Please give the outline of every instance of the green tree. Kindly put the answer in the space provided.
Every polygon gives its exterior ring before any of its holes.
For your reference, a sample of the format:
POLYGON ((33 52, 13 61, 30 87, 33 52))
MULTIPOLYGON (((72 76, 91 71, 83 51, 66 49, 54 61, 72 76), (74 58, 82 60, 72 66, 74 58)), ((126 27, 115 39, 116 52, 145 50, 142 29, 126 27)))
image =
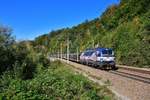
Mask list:
POLYGON ((8 69, 9 69, 13 68, 11 67, 14 63, 13 59, 14 61, 14 54, 13 53, 14 49, 12 48, 12 44, 13 45, 15 40, 14 39, 11 35, 12 31, 9 27, 0 26, 0 74, 2 74, 2 72, 8 69))

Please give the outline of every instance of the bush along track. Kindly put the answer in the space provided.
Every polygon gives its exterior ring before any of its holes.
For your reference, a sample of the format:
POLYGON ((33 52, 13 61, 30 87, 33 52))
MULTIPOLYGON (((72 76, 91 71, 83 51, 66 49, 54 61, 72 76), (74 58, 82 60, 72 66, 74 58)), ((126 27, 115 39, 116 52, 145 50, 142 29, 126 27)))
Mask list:
MULTIPOLYGON (((0 83, 1 84, 0 89, 0 99, 4 100, 17 99, 21 100, 26 99, 70 99, 68 100, 72 99, 93 100, 100 100, 98 99, 106 100, 110 100, 114 99, 114 95, 105 87, 103 86, 99 86, 93 83, 83 76, 79 74, 73 74, 76 73, 72 71, 71 68, 67 67, 66 66, 66 65, 61 63, 57 61, 53 62, 51 62, 51 63, 47 69, 40 69, 32 79, 24 80, 17 78, 15 78, 15 75, 12 75, 15 73, 7 72, 1 76, 0 83)), ((41 65, 38 65, 38 67, 41 67, 41 65)))

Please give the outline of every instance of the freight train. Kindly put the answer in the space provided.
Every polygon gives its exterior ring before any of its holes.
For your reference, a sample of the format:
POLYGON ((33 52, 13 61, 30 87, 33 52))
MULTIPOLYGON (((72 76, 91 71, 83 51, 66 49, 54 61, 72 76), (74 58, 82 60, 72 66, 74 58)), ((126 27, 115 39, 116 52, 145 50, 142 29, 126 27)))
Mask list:
POLYGON ((86 65, 88 65, 96 68, 105 69, 116 69, 115 59, 114 50, 110 48, 95 48, 93 49, 88 49, 81 53, 80 54, 74 53, 69 54, 68 58, 67 55, 68 54, 61 54, 57 55, 61 58, 62 57, 64 59, 69 59, 71 61, 79 63, 86 65))

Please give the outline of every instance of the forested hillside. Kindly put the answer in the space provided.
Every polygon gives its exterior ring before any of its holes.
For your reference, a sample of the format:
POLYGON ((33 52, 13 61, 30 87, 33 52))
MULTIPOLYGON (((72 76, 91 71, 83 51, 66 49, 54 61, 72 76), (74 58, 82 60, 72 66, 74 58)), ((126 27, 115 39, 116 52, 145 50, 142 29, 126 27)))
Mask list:
POLYGON ((90 21, 86 20, 86 21, 76 26, 70 28, 66 28, 58 30, 52 31, 50 33, 40 36, 35 39, 35 44, 36 46, 40 51, 42 47, 44 49, 44 52, 57 53, 61 46, 63 47, 63 52, 66 52, 66 41, 68 37, 70 41, 70 48, 71 52, 75 52, 79 48, 80 52, 84 51, 87 48, 93 47, 94 46, 99 45, 99 47, 109 47, 114 49, 116 54, 116 59, 118 64, 122 64, 135 66, 140 67, 150 67, 150 14, 150 1, 148 0, 121 0, 119 5, 115 5, 117 4, 112 5, 106 9, 106 10, 101 16, 90 21))

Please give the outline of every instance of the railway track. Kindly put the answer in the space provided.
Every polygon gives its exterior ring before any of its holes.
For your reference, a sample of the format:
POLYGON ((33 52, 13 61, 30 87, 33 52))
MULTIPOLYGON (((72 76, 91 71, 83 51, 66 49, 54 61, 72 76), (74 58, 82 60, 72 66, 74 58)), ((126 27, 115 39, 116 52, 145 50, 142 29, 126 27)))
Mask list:
POLYGON ((132 79, 138 81, 145 83, 150 84, 150 78, 142 76, 129 73, 120 71, 115 70, 117 71, 109 71, 109 73, 115 74, 120 76, 132 79))
POLYGON ((141 73, 148 74, 150 75, 150 70, 147 70, 138 68, 134 68, 126 66, 121 65, 118 65, 116 66, 120 69, 133 71, 141 73))
MULTIPOLYGON (((124 77, 134 80, 149 84, 150 84, 150 78, 148 77, 143 76, 145 75, 141 76, 143 75, 137 75, 133 73, 129 73, 128 71, 132 71, 133 72, 145 74, 150 75, 150 71, 137 69, 132 68, 122 67, 118 65, 117 66, 118 69, 114 70, 105 70, 108 71, 110 73, 118 75, 124 77), (124 70, 122 71, 118 70, 120 69, 124 70)), ((79 61, 73 59, 69 59, 69 61, 74 62, 79 64, 79 61)), ((68 59, 64 58, 62 59, 66 60, 68 59)))
MULTIPOLYGON (((131 71, 136 72, 150 75, 149 72, 150 74, 150 71, 144 70, 137 69, 139 70, 130 68, 125 68, 117 66, 119 68, 115 70, 108 70, 110 71, 106 70, 107 71, 110 73, 118 75, 124 77, 134 80, 149 84, 150 84, 150 78, 139 75, 133 74, 134 73, 125 72, 126 71, 131 71), (124 69, 124 72, 123 71, 119 71, 118 69, 124 69)), ((74 62, 79 64, 80 63, 75 60, 71 59, 68 61, 74 62)), ((67 60, 65 57, 64 60, 67 60)))

